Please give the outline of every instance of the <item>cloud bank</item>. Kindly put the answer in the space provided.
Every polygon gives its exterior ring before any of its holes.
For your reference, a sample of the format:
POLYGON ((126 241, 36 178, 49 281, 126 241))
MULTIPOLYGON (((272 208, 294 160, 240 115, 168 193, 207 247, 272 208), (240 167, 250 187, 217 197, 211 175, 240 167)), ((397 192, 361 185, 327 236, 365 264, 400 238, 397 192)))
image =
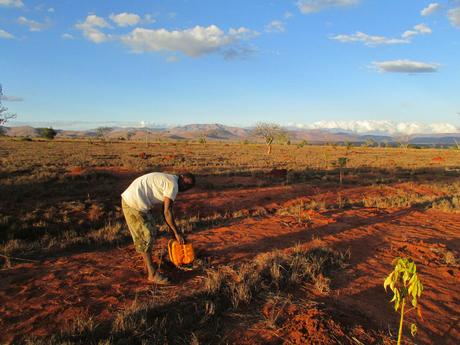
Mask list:
POLYGON ((381 120, 383 121, 370 120, 366 121, 320 121, 309 124, 300 124, 296 125, 297 128, 310 129, 324 129, 336 131, 343 131, 361 134, 399 135, 428 134, 460 133, 460 129, 449 123, 430 123, 428 124, 416 122, 398 122, 381 120))

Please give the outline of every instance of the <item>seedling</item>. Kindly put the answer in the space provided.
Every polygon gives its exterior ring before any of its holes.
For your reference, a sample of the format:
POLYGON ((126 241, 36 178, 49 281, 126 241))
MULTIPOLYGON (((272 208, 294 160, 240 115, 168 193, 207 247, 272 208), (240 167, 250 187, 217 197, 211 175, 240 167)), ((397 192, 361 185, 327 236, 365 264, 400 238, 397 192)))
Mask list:
MULTIPOLYGON (((421 295, 423 290, 423 286, 417 275, 415 263, 407 258, 397 258, 393 263, 395 267, 394 271, 385 279, 384 284, 385 291, 389 287, 395 295, 390 302, 394 302, 395 311, 401 313, 397 344, 400 345, 401 341, 404 317, 405 314, 415 309, 421 318, 420 308, 418 304, 418 299, 421 295), (412 308, 406 311, 405 312, 406 299, 411 298, 412 308)), ((413 323, 411 326, 411 332, 412 336, 415 336, 418 327, 413 323)))

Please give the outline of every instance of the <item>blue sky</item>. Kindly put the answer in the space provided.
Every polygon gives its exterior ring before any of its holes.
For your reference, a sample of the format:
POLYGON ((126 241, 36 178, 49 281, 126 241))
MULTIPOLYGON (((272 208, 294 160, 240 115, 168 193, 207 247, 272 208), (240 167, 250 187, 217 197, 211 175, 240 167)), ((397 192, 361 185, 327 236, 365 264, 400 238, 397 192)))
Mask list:
POLYGON ((379 126, 379 121, 429 124, 438 123, 451 124, 443 132, 460 126, 460 1, 386 0, 277 0, 227 1, 223 0, 71 1, 0 0, 0 80, 4 89, 4 103, 19 116, 17 121, 28 122, 109 121, 175 124, 216 122, 237 125, 250 125, 258 121, 273 121, 283 124, 322 124, 327 127, 338 122, 342 125, 361 123, 379 126))

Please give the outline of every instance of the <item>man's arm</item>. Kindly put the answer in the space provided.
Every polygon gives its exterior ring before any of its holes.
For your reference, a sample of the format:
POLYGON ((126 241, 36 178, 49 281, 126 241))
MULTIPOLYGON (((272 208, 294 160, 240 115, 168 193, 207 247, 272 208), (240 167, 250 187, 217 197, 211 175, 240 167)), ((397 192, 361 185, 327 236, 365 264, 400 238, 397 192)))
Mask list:
POLYGON ((179 243, 183 244, 184 240, 181 234, 178 233, 177 227, 175 223, 173 211, 173 201, 169 198, 165 197, 164 199, 163 206, 163 212, 165 220, 168 226, 173 233, 179 243))

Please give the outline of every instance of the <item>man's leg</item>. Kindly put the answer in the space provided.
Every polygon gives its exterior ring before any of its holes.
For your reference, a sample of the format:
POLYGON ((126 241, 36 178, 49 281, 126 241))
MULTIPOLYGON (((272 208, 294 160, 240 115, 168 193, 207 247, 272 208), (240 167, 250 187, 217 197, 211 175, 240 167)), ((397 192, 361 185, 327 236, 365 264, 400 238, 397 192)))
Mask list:
POLYGON ((158 263, 154 266, 152 259, 152 250, 153 244, 157 236, 157 232, 153 216, 149 213, 142 214, 143 218, 143 222, 144 232, 147 238, 148 248, 147 252, 142 253, 146 266, 148 273, 148 281, 153 283, 160 284, 167 284, 169 283, 168 279, 160 274, 159 269, 160 263, 158 263))
POLYGON ((152 283, 163 285, 169 284, 169 280, 158 272, 158 266, 156 269, 154 266, 151 257, 150 252, 146 253, 141 253, 141 254, 143 258, 147 269, 148 275, 148 276, 147 280, 152 283))
POLYGON ((152 282, 156 273, 156 269, 153 264, 150 252, 143 252, 145 253, 141 253, 141 255, 144 261, 147 270, 148 276, 148 280, 152 282))
POLYGON ((164 284, 168 283, 167 279, 161 276, 152 262, 151 251, 156 230, 154 224, 149 216, 131 208, 126 203, 122 202, 122 208, 129 230, 133 240, 136 251, 140 254, 143 259, 148 275, 147 280, 150 282, 160 284, 164 284))

